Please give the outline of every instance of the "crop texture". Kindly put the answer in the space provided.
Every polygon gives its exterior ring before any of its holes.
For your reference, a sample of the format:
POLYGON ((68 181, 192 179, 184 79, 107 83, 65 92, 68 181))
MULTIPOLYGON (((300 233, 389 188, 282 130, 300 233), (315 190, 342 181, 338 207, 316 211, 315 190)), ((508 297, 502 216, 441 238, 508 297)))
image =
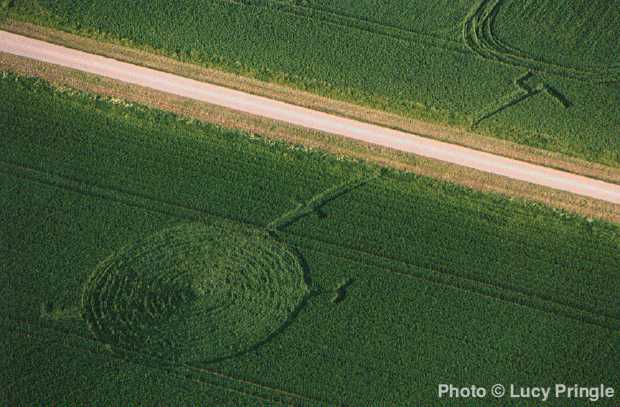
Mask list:
POLYGON ((133 244, 103 261, 86 283, 82 301, 84 317, 97 337, 104 342, 125 348, 181 362, 194 361, 209 361, 243 352, 274 334, 287 320, 301 302, 306 292, 301 267, 294 255, 263 232, 247 227, 224 223, 219 225, 190 224, 164 230, 133 244))
POLYGON ((58 0, 18 1, 12 9, 15 16, 83 34, 157 51, 179 59, 293 86, 302 89, 415 118, 440 122, 473 129, 477 132, 614 166, 620 165, 620 105, 617 100, 617 89, 620 78, 620 9, 614 1, 591 0, 461 0, 457 1, 393 0, 379 2, 372 0, 260 0, 195 0, 180 2, 144 0, 82 1, 58 0), (525 75, 531 75, 545 90, 520 99, 512 98, 519 89, 513 84, 525 75))
MULTIPOLYGON (((301 406, 389 406, 454 405, 453 400, 437 400, 437 383, 473 383, 488 387, 496 383, 601 383, 620 388, 618 369, 620 365, 620 230, 617 225, 589 220, 537 205, 476 192, 427 178, 400 173, 210 125, 187 121, 170 114, 80 93, 51 89, 47 83, 0 73, 0 205, 0 344, 9 351, 0 360, 0 405, 116 405, 301 406)), ((526 93, 540 88, 529 76, 514 85, 526 93)), ((602 406, 617 407, 618 398, 596 402, 602 406)), ((496 406, 496 400, 476 400, 476 406, 496 406)), ((532 406, 531 400, 525 400, 516 406, 532 406)))

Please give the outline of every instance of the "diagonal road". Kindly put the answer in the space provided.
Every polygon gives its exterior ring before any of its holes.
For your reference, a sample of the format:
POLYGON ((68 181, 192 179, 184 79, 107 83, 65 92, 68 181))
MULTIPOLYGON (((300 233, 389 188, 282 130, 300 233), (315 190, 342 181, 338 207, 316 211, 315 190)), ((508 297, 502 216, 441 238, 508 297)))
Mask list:
POLYGON ((52 44, 0 30, 0 51, 94 74, 172 94, 304 127, 329 133, 463 166, 498 175, 613 203, 620 204, 620 185, 614 184, 508 158, 403 132, 333 115, 191 79, 52 44))

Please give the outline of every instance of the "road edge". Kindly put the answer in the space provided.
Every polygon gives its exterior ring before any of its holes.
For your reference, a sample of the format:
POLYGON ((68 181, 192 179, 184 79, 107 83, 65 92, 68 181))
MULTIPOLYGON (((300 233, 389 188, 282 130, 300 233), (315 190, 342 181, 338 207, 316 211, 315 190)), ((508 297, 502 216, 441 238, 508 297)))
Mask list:
POLYGON ((80 36, 51 28, 9 18, 0 24, 0 29, 63 46, 158 70, 276 100, 315 110, 425 137, 517 160, 547 167, 615 184, 620 184, 620 168, 611 167, 558 153, 531 147, 492 137, 476 134, 459 128, 411 119, 394 114, 316 95, 289 87, 179 61, 155 52, 148 52, 140 49, 80 36))
POLYGON ((510 199, 518 199, 570 211, 586 217, 620 223, 620 205, 610 203, 548 188, 439 161, 404 153, 381 147, 268 119, 157 91, 78 71, 0 52, 0 70, 7 70, 21 75, 40 77, 57 87, 70 88, 120 99, 158 109, 169 111, 178 115, 258 135, 320 150, 339 156, 345 156, 452 183, 483 192, 499 194, 510 199))

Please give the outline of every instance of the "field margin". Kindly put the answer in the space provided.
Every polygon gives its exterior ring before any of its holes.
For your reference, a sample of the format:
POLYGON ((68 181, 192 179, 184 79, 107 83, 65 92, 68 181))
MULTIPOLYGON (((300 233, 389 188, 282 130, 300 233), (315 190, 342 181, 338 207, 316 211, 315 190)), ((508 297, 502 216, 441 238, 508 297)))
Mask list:
POLYGON ((519 181, 439 161, 400 152, 381 147, 347 139, 334 135, 311 130, 227 109, 201 102, 89 74, 0 52, 0 71, 12 72, 23 76, 40 77, 59 89, 72 89, 171 112, 182 117, 215 124, 225 128, 237 129, 247 133, 327 152, 343 159, 352 159, 374 163, 399 170, 433 178, 487 193, 495 193, 515 199, 529 201, 533 205, 542 204, 575 213, 587 217, 620 223, 620 205, 609 203, 519 181))
POLYGON ((113 39, 102 41, 69 33, 55 29, 17 20, 9 17, 4 22, 0 21, 0 29, 52 43, 134 64, 241 91, 364 122, 410 133, 531 163, 613 183, 620 184, 620 169, 555 152, 536 148, 485 135, 474 133, 463 128, 417 120, 391 113, 321 96, 272 82, 268 82, 190 63, 177 60, 166 56, 154 49, 141 50, 132 44, 121 44, 113 39))

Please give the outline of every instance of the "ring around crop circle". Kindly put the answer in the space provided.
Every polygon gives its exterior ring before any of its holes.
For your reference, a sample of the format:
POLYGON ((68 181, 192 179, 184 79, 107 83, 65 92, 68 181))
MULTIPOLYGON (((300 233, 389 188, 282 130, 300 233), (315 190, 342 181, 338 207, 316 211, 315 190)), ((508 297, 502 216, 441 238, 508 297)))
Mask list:
POLYGON ((496 36, 496 20, 507 0, 479 0, 479 2, 466 18, 463 28, 464 39, 467 46, 482 57, 525 68, 535 71, 545 72, 564 77, 593 82, 603 82, 620 80, 620 65, 602 66, 571 66, 545 60, 530 54, 526 51, 519 50, 510 45, 503 42, 496 36))
POLYGON ((130 245, 100 263, 84 286, 82 297, 82 313, 94 334, 102 341, 125 350, 135 351, 180 362, 207 361, 228 357, 238 354, 265 340, 285 323, 300 304, 308 291, 298 259, 285 245, 275 240, 262 230, 229 222, 218 222, 213 224, 190 223, 163 230, 130 245))

